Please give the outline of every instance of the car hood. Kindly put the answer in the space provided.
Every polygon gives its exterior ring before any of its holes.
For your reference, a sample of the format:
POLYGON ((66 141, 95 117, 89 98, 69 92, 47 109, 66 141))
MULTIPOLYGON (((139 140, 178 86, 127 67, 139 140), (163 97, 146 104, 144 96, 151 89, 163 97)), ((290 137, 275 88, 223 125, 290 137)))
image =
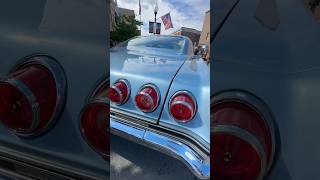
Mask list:
POLYGON ((112 84, 119 79, 125 79, 129 81, 131 89, 130 96, 128 102, 120 106, 117 106, 111 103, 111 107, 122 110, 135 115, 146 117, 145 120, 155 123, 157 122, 160 116, 162 108, 163 108, 166 96, 169 89, 172 81, 182 65, 188 57, 183 55, 175 54, 175 55, 163 52, 158 50, 152 49, 145 51, 129 50, 125 48, 115 48, 110 51, 110 84, 112 84), (135 106, 134 102, 134 98, 137 93, 142 86, 149 83, 156 85, 159 89, 160 95, 160 104, 154 112, 150 113, 143 113, 135 106))

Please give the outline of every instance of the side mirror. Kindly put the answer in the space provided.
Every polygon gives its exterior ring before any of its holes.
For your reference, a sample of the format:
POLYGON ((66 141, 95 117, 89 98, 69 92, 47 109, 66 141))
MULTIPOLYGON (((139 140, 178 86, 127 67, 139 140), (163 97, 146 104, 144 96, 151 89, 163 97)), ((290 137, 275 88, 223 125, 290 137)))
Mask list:
POLYGON ((196 47, 194 53, 195 51, 195 55, 197 55, 201 57, 206 60, 207 58, 208 52, 209 54, 209 49, 208 45, 198 45, 200 46, 196 47))

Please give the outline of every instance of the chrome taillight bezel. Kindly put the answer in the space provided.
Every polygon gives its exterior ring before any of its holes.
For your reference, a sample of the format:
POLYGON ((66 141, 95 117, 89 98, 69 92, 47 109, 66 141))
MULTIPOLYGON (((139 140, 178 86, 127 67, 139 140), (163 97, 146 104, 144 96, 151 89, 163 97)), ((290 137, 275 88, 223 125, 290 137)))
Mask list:
MULTIPOLYGON (((124 104, 129 100, 131 93, 131 87, 129 81, 125 79, 119 79, 115 81, 111 87, 117 89, 119 90, 117 91, 121 91, 116 87, 115 88, 115 84, 119 82, 121 82, 125 84, 127 88, 127 97, 124 98, 122 102, 114 102, 110 100, 111 104, 116 104, 114 105, 120 106, 124 104)), ((118 93, 121 94, 121 93, 122 92, 118 93)))
POLYGON ((11 69, 7 75, 8 76, 13 73, 28 66, 32 66, 34 65, 43 67, 49 71, 53 78, 56 86, 56 103, 51 117, 46 125, 40 129, 37 130, 38 126, 40 122, 40 108, 36 98, 32 91, 22 82, 18 80, 13 78, 1 80, 2 82, 6 82, 18 89, 22 93, 26 96, 30 103, 32 107, 34 116, 33 117, 32 127, 24 131, 7 128, 12 132, 18 136, 23 138, 34 137, 38 136, 44 133, 53 127, 57 120, 60 116, 64 108, 66 100, 67 92, 67 82, 65 73, 62 67, 57 60, 52 57, 48 55, 42 54, 37 54, 25 57, 18 61, 18 63, 11 69))
MULTIPOLYGON (((176 122, 181 123, 187 123, 193 120, 197 113, 198 107, 198 105, 195 97, 190 91, 186 90, 180 90, 176 92, 170 97, 170 99, 168 105, 168 111, 170 115, 170 117, 174 119, 176 122), (194 111, 191 106, 191 108, 193 112, 193 116, 188 120, 179 120, 175 118, 172 114, 170 108, 171 110, 171 106, 173 99, 177 96, 181 94, 185 94, 191 98, 194 103, 194 111)), ((185 106, 190 107, 190 104, 186 102, 181 102, 181 104, 188 104, 185 106)))
MULTIPOLYGON (((140 109, 135 100, 134 101, 136 107, 141 111, 145 113, 151 113, 155 111, 158 107, 160 103, 161 97, 161 95, 159 89, 155 84, 151 83, 147 83, 140 87, 136 95, 135 94, 135 98, 144 88, 150 87, 155 90, 155 91, 157 95, 156 106, 155 106, 150 110, 146 110, 140 109)), ((150 98, 152 99, 151 96, 150 98)))

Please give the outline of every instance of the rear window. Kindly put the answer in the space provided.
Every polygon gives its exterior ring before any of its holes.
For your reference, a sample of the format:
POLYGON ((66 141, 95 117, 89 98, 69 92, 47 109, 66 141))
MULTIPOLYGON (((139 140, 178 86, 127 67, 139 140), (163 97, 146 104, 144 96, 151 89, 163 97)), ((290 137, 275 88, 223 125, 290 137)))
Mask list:
POLYGON ((184 53, 185 51, 185 39, 181 37, 171 36, 148 36, 144 37, 138 37, 130 40, 120 45, 122 47, 139 47, 154 48, 158 48, 160 49, 174 51, 178 53, 184 53))

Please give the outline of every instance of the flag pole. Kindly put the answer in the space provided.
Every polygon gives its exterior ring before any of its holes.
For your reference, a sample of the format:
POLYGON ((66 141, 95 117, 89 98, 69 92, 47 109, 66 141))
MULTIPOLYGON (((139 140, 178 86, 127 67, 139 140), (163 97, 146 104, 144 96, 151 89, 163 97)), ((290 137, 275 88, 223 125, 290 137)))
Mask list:
POLYGON ((140 37, 142 34, 142 25, 141 12, 140 15, 140 37))
POLYGON ((140 22, 140 37, 142 34, 142 11, 141 4, 141 0, 139 0, 139 8, 140 22))
POLYGON ((155 17, 154 15, 154 35, 156 35, 157 23, 156 25, 157 20, 156 16, 157 18, 158 8, 158 1, 156 0, 155 2, 154 13, 155 17))

